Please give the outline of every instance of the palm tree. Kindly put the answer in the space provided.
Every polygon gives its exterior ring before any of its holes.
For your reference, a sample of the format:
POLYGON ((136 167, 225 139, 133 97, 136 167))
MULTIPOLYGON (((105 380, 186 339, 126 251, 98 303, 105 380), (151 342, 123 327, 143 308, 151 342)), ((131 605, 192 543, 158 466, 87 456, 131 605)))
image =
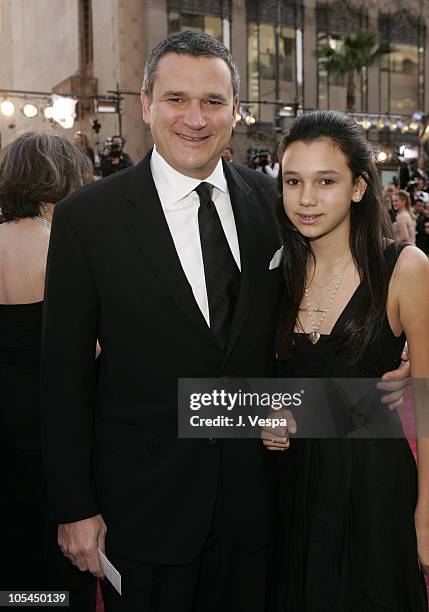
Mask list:
POLYGON ((378 42, 377 35, 369 32, 364 31, 353 35, 346 36, 340 49, 335 49, 326 43, 319 43, 317 52, 321 67, 329 73, 339 73, 347 76, 347 94, 346 103, 348 111, 355 111, 355 73, 361 74, 363 69, 372 66, 384 55, 391 53, 393 50, 392 46, 386 42, 378 42))

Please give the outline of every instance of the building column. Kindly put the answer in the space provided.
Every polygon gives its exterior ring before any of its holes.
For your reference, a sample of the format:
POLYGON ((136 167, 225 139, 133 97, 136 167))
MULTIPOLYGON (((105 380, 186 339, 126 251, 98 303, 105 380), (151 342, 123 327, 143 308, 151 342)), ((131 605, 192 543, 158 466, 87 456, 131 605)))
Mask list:
MULTIPOLYGON (((368 112, 378 113, 380 109, 380 93, 379 89, 380 75, 380 60, 376 64, 368 68, 368 81, 367 85, 368 89, 368 112)), ((371 5, 369 9, 368 20, 368 32, 378 32, 378 11, 376 6, 371 5)))
POLYGON ((237 62, 240 74, 240 98, 247 99, 248 95, 248 81, 247 50, 247 18, 245 4, 245 0, 232 0, 231 23, 231 43, 230 50, 237 62))
POLYGON ((316 0, 307 0, 305 3, 303 39, 303 58, 304 80, 304 108, 317 108, 318 104, 317 93, 317 81, 318 77, 317 70, 317 59, 315 53, 317 44, 316 29, 316 0))
MULTIPOLYGON (((152 48, 167 36, 167 9, 165 0, 147 0, 143 3, 139 0, 119 0, 119 33, 120 43, 119 50, 120 72, 120 88, 126 90, 137 91, 141 90, 145 62, 152 48)), ((151 145, 152 141, 150 131, 143 121, 140 98, 136 96, 125 96, 123 103, 123 132, 127 139, 127 150, 135 162, 139 161, 151 145)))

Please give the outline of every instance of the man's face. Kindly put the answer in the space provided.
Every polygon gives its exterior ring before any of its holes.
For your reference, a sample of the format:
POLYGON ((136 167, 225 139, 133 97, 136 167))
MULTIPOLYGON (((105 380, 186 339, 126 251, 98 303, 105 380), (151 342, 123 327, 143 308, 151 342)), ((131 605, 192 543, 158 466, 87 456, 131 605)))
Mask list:
POLYGON ((415 212, 417 212, 419 214, 425 214, 425 207, 423 202, 418 200, 415 203, 415 212))
POLYGON ((187 176, 204 180, 211 174, 219 160, 224 149, 230 139, 235 120, 237 101, 233 99, 233 91, 229 67, 221 58, 201 56, 197 57, 183 54, 168 53, 159 60, 151 101, 142 93, 143 115, 145 122, 150 124, 153 139, 159 153, 175 170, 187 176))
POLYGON ((222 154, 223 159, 226 161, 230 161, 234 158, 233 157, 231 150, 229 148, 225 148, 222 154))
POLYGON ((113 139, 113 143, 119 148, 117 149, 122 149, 122 139, 117 137, 116 137, 114 138, 113 139))

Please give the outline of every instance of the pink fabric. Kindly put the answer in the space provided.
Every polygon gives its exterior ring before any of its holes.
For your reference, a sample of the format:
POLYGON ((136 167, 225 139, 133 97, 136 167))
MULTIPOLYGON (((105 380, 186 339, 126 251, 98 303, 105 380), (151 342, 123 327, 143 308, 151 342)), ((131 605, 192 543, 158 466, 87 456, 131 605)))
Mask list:
MULTIPOLYGON (((404 396, 404 405, 399 411, 400 416, 404 430, 405 434, 406 434, 411 448, 416 460, 416 449, 415 428, 415 422, 413 413, 412 396, 411 388, 404 396)), ((429 597, 429 576, 425 576, 426 584, 429 597)))

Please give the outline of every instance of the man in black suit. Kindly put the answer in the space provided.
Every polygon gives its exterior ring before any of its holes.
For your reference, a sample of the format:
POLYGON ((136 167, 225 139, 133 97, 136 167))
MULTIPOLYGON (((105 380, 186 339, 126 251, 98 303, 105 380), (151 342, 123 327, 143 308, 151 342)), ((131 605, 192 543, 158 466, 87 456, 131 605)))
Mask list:
POLYGON ((281 286, 280 267, 270 269, 270 262, 281 245, 275 221, 273 183, 261 173, 221 161, 221 154, 230 139, 238 104, 239 78, 235 61, 224 46, 205 34, 188 32, 172 35, 153 50, 146 65, 142 96, 144 120, 150 124, 155 146, 140 164, 80 190, 56 207, 52 229, 47 276, 42 368, 43 425, 46 469, 54 517, 59 525, 59 544, 64 554, 81 569, 102 577, 96 546, 103 550, 122 575, 122 598, 104 581, 106 611, 263 611, 266 603, 272 533, 272 457, 257 440, 177 439, 177 378, 246 377, 272 376, 274 336, 281 286), (99 378, 94 367, 94 347, 98 338, 102 350, 99 378))

